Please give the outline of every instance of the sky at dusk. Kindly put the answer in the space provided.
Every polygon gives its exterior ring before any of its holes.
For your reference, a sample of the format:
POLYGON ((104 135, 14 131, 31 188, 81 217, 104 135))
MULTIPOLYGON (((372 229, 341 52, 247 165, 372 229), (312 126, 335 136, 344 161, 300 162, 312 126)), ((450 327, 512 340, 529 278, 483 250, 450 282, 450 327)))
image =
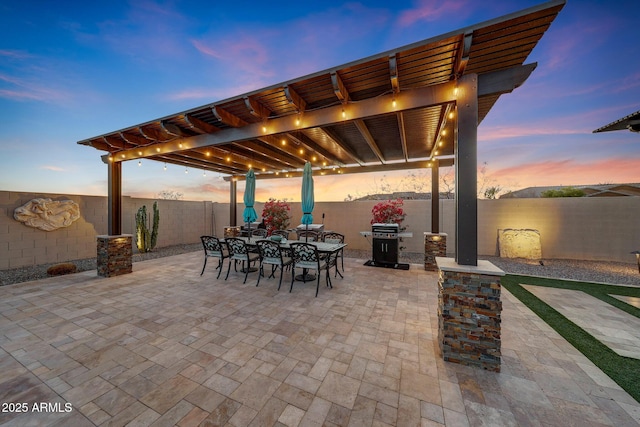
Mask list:
MULTIPOLYGON (((76 143, 82 140, 299 77, 537 5, 542 2, 521 0, 412 0, 343 2, 323 1, 220 2, 206 1, 64 1, 64 8, 49 1, 28 1, 0 3, 0 190, 43 193, 107 195, 107 166, 99 159, 103 152, 76 143)), ((478 164, 485 182, 512 190, 530 186, 640 182, 640 134, 624 131, 592 134, 593 130, 640 109, 640 47, 638 29, 637 0, 615 1, 570 0, 525 63, 538 62, 538 67, 521 88, 502 96, 478 129, 478 164)), ((229 184, 217 174, 185 169, 147 160, 139 168, 136 162, 125 162, 123 169, 123 195, 154 198, 161 191, 180 192, 185 200, 229 201, 229 184)), ((388 186, 394 189, 416 189, 416 182, 425 183, 428 171, 400 172, 380 174, 358 174, 315 178, 316 201, 337 201, 372 193, 388 186)), ((264 201, 271 197, 300 201, 300 178, 257 181, 256 200, 264 201)))

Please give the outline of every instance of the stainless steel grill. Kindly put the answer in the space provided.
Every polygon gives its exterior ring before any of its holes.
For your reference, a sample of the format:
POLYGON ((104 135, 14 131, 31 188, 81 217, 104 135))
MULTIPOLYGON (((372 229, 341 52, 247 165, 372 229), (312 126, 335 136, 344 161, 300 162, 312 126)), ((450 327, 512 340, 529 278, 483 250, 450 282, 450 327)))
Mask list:
POLYGON ((398 224, 384 224, 376 223, 372 225, 373 249, 373 261, 378 265, 396 265, 398 262, 398 253, 399 249, 398 238, 399 228, 398 224))
POLYGON ((398 239, 399 228, 398 224, 384 224, 376 223, 372 225, 372 237, 375 239, 398 239))

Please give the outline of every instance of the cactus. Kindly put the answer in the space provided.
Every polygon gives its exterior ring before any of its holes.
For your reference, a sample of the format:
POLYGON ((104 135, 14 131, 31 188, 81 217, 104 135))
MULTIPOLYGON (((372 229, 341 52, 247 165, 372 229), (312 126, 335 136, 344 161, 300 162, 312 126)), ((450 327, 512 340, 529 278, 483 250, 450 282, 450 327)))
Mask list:
POLYGON ((157 243, 158 230, 159 224, 159 210, 157 206, 157 201, 155 201, 153 207, 154 217, 151 235, 150 246, 150 250, 154 249, 157 243))
POLYGON ((152 229, 151 233, 148 228, 148 219, 147 217, 146 204, 139 208, 136 214, 136 225, 137 247, 140 253, 152 251, 156 246, 157 240, 159 221, 159 210, 157 206, 157 202, 154 202, 153 208, 154 216, 152 229))

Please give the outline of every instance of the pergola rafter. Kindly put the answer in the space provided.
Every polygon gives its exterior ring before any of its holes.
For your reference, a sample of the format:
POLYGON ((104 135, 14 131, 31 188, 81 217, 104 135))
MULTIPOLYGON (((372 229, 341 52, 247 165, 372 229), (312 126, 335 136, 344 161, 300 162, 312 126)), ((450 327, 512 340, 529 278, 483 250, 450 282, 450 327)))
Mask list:
MULTIPOLYGON (((521 85, 535 68, 536 64, 525 64, 526 59, 565 4, 565 0, 554 0, 528 9, 302 77, 78 142, 108 152, 103 158, 109 165, 110 179, 119 179, 121 162, 145 158, 218 172, 231 181, 233 195, 236 180, 251 168, 255 169, 257 179, 296 175, 304 162, 309 161, 319 174, 350 173, 443 166, 454 162, 458 176, 456 192, 461 206, 473 205, 477 200, 465 188, 475 186, 477 127, 500 97, 521 85)), ((460 251, 467 240, 476 240, 475 229, 462 226, 457 234, 456 250, 460 251)), ((460 214, 459 223, 474 223, 477 219, 472 208, 460 214)), ((475 262, 476 255, 472 249, 459 258, 462 264, 475 262)), ((119 183, 110 183, 110 200, 119 197, 119 183)), ((120 232, 117 215, 113 215, 110 232, 120 232)))

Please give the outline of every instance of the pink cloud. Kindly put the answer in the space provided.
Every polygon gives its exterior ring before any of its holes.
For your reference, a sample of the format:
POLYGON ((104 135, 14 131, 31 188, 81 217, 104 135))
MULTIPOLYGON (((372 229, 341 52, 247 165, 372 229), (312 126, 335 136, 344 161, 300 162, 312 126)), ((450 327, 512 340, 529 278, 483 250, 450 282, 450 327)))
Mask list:
POLYGON ((11 50, 6 50, 0 49, 0 57, 2 57, 14 59, 25 59, 33 57, 29 53, 21 51, 11 50))
POLYGON ((398 24, 402 27, 408 27, 420 21, 432 22, 447 16, 454 16, 464 9, 464 7, 468 6, 466 2, 462 1, 448 1, 444 2, 435 0, 420 0, 416 6, 412 9, 407 10, 400 14, 398 20, 398 24))
POLYGON ((65 170, 64 169, 60 167, 49 165, 43 165, 45 166, 41 166, 40 169, 48 170, 57 172, 61 172, 65 170))
POLYGON ((518 182, 521 187, 553 185, 593 185, 603 183, 625 183, 638 181, 638 171, 640 167, 640 158, 610 158, 589 162, 578 162, 566 159, 523 164, 497 170, 489 175, 499 183, 508 182, 518 182))
POLYGON ((19 100, 30 100, 50 102, 57 102, 70 99, 71 95, 67 93, 43 86, 41 84, 32 82, 26 79, 22 79, 6 75, 0 74, 0 81, 4 82, 13 88, 0 89, 0 97, 8 99, 19 100))

